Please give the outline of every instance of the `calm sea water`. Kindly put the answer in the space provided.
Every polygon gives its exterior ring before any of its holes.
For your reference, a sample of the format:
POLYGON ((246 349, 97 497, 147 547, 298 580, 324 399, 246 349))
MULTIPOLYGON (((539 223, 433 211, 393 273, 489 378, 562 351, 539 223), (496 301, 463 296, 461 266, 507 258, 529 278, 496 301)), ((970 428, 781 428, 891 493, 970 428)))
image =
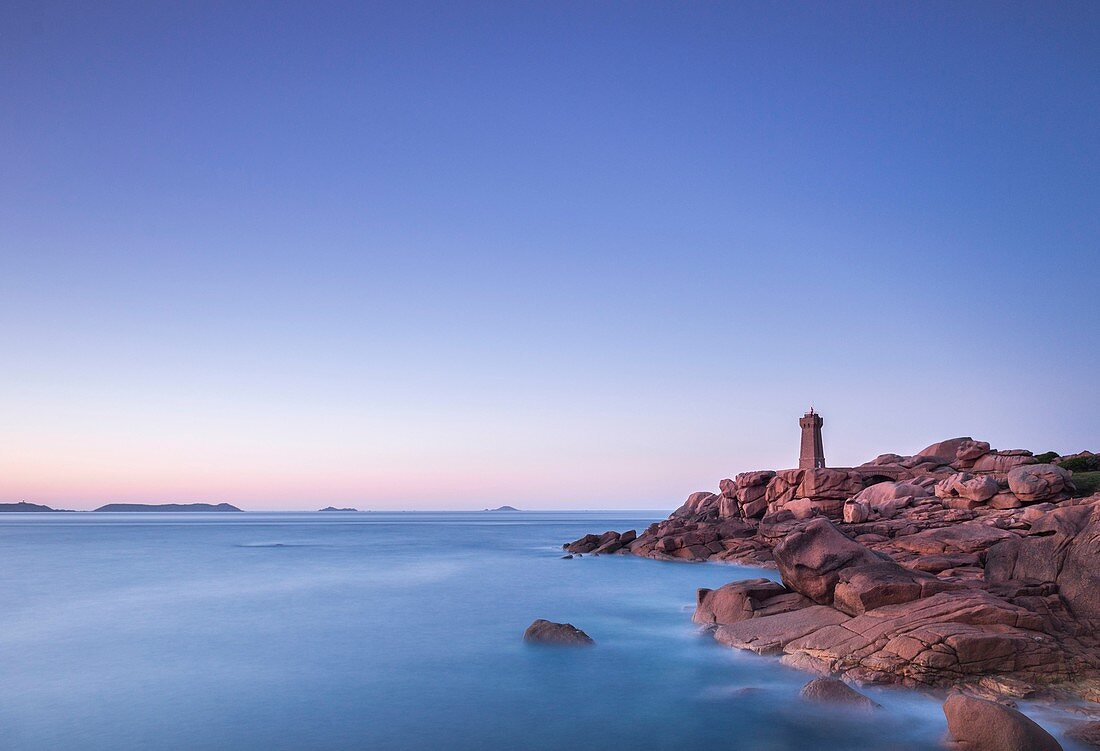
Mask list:
POLYGON ((690 621, 695 589, 770 572, 721 565, 663 563, 613 555, 561 561, 560 544, 587 532, 644 527, 664 514, 611 513, 37 514, 5 514, 0 519, 0 746, 6 749, 277 749, 542 750, 585 747, 768 749, 933 749, 946 727, 937 701, 899 690, 868 691, 886 708, 874 717, 805 704, 797 695, 808 676, 758 656, 730 651, 699 634, 690 621), (591 634, 598 646, 588 649, 538 648, 520 641, 526 625, 538 617, 571 622, 591 634))

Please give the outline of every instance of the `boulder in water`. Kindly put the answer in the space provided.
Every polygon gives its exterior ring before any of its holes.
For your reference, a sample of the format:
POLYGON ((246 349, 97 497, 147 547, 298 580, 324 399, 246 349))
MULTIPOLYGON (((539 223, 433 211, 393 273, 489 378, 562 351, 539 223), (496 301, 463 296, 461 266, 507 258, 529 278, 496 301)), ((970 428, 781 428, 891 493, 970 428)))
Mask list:
POLYGON ((571 624, 553 622, 543 619, 536 619, 526 630, 523 637, 525 642, 572 646, 584 646, 594 644, 594 640, 584 632, 571 624))

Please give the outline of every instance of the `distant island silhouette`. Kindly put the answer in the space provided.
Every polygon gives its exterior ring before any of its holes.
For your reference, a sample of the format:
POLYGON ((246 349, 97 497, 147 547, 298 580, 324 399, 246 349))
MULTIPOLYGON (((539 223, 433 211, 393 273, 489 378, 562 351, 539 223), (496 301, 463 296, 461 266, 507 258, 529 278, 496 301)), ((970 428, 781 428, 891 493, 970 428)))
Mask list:
POLYGON ((71 510, 55 509, 45 505, 26 502, 14 503, 0 503, 0 512, 67 512, 71 510))
POLYGON ((241 512, 242 510, 228 503, 211 504, 207 503, 173 504, 146 504, 112 503, 92 510, 96 512, 241 512))
POLYGON ((329 506, 319 510, 319 512, 358 512, 359 510, 355 508, 340 508, 329 506))
POLYGON ((516 508, 508 505, 504 505, 493 509, 484 509, 485 512, 515 512, 520 510, 516 508))

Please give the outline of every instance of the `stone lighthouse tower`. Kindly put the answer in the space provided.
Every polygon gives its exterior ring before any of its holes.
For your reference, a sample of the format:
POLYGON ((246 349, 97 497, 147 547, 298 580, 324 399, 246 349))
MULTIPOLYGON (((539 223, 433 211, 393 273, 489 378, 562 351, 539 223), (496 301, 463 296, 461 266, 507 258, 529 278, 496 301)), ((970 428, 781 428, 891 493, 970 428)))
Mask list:
POLYGON ((799 463, 799 469, 816 468, 825 468, 825 462, 821 431, 823 420, 812 408, 798 421, 801 428, 801 441, 799 463))

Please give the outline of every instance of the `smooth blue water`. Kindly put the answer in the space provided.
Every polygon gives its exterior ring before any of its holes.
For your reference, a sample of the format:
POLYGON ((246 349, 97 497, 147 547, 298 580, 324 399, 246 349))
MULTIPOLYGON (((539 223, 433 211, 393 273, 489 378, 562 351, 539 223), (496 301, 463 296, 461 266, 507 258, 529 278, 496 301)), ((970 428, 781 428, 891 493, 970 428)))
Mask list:
POLYGON ((710 564, 677 564, 608 555, 561 561, 560 543, 594 530, 641 528, 663 515, 622 513, 88 514, 4 514, 0 521, 0 746, 6 749, 457 749, 556 749, 580 747, 770 749, 933 749, 946 727, 937 701, 899 690, 869 690, 885 708, 873 717, 800 701, 797 689, 811 677, 766 658, 724 649, 689 622, 695 589, 773 572, 710 564), (571 622, 593 635, 598 645, 589 649, 534 648, 520 641, 525 627, 537 617, 571 622))

